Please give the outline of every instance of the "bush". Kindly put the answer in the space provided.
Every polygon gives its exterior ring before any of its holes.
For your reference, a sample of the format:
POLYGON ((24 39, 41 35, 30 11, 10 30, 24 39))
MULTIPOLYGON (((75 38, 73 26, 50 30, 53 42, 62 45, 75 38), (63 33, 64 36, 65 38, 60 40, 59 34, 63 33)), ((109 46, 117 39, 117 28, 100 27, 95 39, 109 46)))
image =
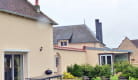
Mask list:
POLYGON ((74 64, 76 65, 70 66, 68 67, 67 70, 69 72, 73 75, 78 77, 87 76, 90 78, 95 77, 101 76, 110 77, 111 73, 111 67, 109 65, 105 65, 101 66, 97 65, 98 66, 93 67, 87 64, 88 65, 80 65, 74 64))
POLYGON ((64 72, 63 74, 63 78, 66 79, 72 79, 76 78, 76 77, 69 73, 68 72, 64 72))
POLYGON ((132 77, 129 77, 129 80, 138 80, 132 77))
POLYGON ((67 67, 67 71, 71 73, 73 75, 79 77, 83 76, 82 67, 80 65, 74 64, 73 66, 69 66, 67 67))
POLYGON ((95 77, 97 78, 93 78, 92 80, 101 80, 101 78, 99 77, 95 77))
MULTIPOLYGON (((74 64, 76 65, 72 65, 67 67, 67 71, 72 74, 72 75, 77 77, 88 76, 90 78, 99 77, 97 76, 104 77, 110 77, 110 76, 111 74, 111 66, 109 65, 105 65, 99 66, 101 65, 96 65, 94 68, 93 66, 86 64, 88 65, 80 65, 74 64)), ((132 77, 136 79, 137 80, 136 78, 138 78, 137 74, 138 76, 138 67, 135 67, 128 63, 129 62, 124 62, 124 61, 122 62, 118 62, 114 64, 114 69, 115 73, 121 75, 119 76, 128 77, 132 77)), ((113 76, 110 78, 114 78, 114 76, 113 76)))
POLYGON ((114 65, 114 69, 115 73, 122 72, 123 72, 123 71, 126 67, 131 66, 129 63, 130 62, 124 61, 120 62, 116 62, 114 65))
MULTIPOLYGON (((114 70, 117 74, 119 72, 123 73, 119 76, 128 77, 138 78, 137 74, 138 76, 138 67, 135 67, 130 64, 127 62, 118 62, 114 64, 114 70)), ((136 78, 136 80, 137 80, 137 79, 136 78)))
POLYGON ((100 76, 110 77, 111 73, 111 67, 108 65, 102 65, 104 66, 99 66, 101 67, 100 72, 100 76))
POLYGON ((112 76, 111 75, 110 80, 119 80, 118 76, 116 75, 112 76))
POLYGON ((82 66, 82 71, 84 76, 88 76, 90 78, 94 77, 94 74, 91 73, 94 72, 94 68, 91 66, 87 64, 88 65, 82 65, 81 68, 82 66))

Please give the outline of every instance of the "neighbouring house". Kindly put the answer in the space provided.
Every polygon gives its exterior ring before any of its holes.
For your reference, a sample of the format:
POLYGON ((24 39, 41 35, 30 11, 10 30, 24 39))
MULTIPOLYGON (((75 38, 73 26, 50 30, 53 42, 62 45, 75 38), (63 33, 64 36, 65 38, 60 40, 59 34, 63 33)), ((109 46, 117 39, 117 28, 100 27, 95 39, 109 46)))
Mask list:
POLYGON ((55 68, 54 61, 53 42, 53 34, 52 25, 58 24, 55 22, 43 13, 40 10, 37 0, 35 5, 33 5, 29 2, 26 0, 0 0, 0 37, 1 35, 0 44, 0 80, 25 80, 25 78, 36 77, 34 76, 44 75, 45 70, 50 69, 54 71, 56 67, 55 68))
POLYGON ((130 57, 131 51, 129 50, 124 50, 114 49, 108 48, 104 45, 102 35, 102 23, 97 19, 95 20, 96 26, 96 37, 95 34, 87 27, 88 26, 84 24, 78 25, 74 25, 64 26, 54 27, 53 34, 54 51, 56 58, 55 56, 56 62, 57 72, 61 73, 65 71, 66 71, 68 65, 69 66, 75 64, 89 64, 93 66, 97 65, 101 65, 108 64, 113 65, 114 62, 121 61, 130 61, 130 57))
POLYGON ((119 46, 118 49, 131 50, 134 52, 130 55, 130 63, 136 66, 138 66, 138 39, 131 40, 127 37, 123 40, 122 41, 119 46))

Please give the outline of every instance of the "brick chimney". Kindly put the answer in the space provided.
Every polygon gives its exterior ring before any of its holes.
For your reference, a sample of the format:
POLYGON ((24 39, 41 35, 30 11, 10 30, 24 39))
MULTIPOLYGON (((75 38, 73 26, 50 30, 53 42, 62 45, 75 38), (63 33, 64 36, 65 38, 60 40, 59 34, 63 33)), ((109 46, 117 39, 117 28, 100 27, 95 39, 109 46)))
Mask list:
POLYGON ((95 19, 96 31, 96 38, 102 43, 103 43, 103 39, 102 30, 102 24, 103 23, 99 22, 99 19, 95 19))
POLYGON ((37 12, 40 12, 40 9, 39 0, 35 0, 35 6, 34 6, 37 12))

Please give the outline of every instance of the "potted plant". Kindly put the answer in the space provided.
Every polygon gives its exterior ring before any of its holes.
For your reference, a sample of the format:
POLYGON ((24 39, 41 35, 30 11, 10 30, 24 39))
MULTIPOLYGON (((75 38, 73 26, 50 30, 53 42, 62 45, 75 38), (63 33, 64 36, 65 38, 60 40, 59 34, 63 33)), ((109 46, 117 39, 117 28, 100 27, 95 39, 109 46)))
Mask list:
POLYGON ((121 80, 125 80, 123 79, 128 80, 129 79, 129 75, 126 73, 125 75, 124 73, 120 75, 119 78, 121 80))

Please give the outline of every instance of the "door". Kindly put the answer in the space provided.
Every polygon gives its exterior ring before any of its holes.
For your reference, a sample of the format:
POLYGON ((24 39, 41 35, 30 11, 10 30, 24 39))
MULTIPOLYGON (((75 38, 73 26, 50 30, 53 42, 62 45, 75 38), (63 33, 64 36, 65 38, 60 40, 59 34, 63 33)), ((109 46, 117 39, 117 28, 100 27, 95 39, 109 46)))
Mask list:
POLYGON ((111 65, 112 63, 112 55, 100 55, 100 65, 104 65, 108 64, 111 65))
POLYGON ((23 55, 19 54, 6 54, 4 57, 4 61, 5 67, 4 65, 5 71, 5 80, 23 80, 23 55))

